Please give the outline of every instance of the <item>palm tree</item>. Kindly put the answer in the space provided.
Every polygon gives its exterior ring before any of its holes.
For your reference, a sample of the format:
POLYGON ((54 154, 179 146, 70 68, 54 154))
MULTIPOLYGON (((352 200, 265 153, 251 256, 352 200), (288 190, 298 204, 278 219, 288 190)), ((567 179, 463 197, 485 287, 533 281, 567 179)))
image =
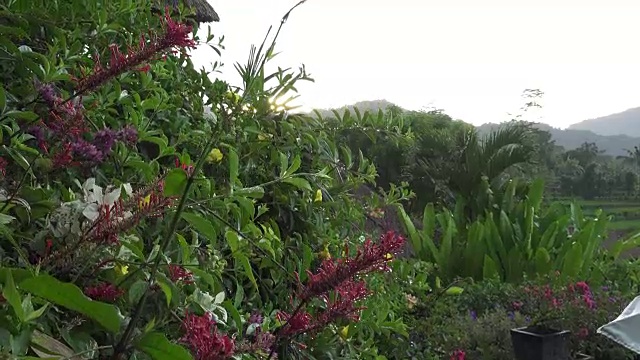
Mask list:
POLYGON ((640 172, 640 149, 638 146, 634 146, 633 150, 627 149, 624 150, 628 153, 627 154, 626 156, 618 156, 617 159, 622 159, 624 163, 634 166, 637 174, 640 172))
POLYGON ((431 173, 434 178, 444 180, 452 198, 462 198, 468 205, 467 214, 471 219, 482 214, 485 209, 481 203, 486 203, 483 199, 490 189, 494 191, 500 189, 506 180, 505 172, 509 169, 531 162, 535 153, 535 148, 532 140, 533 132, 530 126, 523 124, 508 124, 482 137, 473 129, 446 135, 441 132, 434 138, 440 146, 449 147, 443 163, 436 167, 434 161, 427 159, 419 159, 419 163, 426 173, 431 173), (488 183, 490 187, 488 190, 483 183, 488 183), (434 173, 433 169, 441 173, 434 173))

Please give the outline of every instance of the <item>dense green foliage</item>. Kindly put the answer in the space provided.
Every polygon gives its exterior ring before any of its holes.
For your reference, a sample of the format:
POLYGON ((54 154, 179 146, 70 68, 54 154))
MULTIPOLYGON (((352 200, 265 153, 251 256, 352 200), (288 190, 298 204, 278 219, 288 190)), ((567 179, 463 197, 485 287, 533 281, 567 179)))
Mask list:
POLYGON ((286 105, 295 95, 297 82, 311 80, 304 67, 268 72, 277 36, 290 13, 286 14, 274 38, 250 50, 248 62, 234 65, 243 82, 238 88, 216 78, 217 71, 229 71, 215 63, 208 69, 195 69, 188 52, 198 45, 222 50, 221 35, 190 29, 192 9, 183 6, 159 11, 148 2, 40 1, 12 0, 0 6, 0 353, 20 358, 157 359, 281 358, 286 359, 439 359, 446 358, 511 359, 508 329, 553 317, 553 325, 574 331, 573 350, 610 360, 628 356, 620 348, 595 334, 596 328, 614 317, 639 288, 640 276, 636 260, 626 258, 638 246, 640 237, 633 233, 604 249, 610 215, 598 210, 583 212, 577 203, 548 203, 544 195, 593 198, 620 193, 635 196, 638 150, 623 159, 606 159, 592 143, 568 152, 555 146, 549 134, 519 120, 486 134, 439 111, 412 112, 391 105, 384 111, 298 114, 286 105), (582 304, 572 289, 594 289, 582 304), (621 169, 617 177, 605 178, 611 166, 621 169), (552 299, 563 299, 563 307, 548 307, 552 299))

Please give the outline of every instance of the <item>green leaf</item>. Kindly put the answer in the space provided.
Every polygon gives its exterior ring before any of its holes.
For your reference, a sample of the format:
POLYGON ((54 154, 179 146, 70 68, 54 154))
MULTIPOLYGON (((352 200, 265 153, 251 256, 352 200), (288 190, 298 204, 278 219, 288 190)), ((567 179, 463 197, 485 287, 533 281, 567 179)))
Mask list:
POLYGON ((21 322, 25 322, 25 316, 24 311, 21 304, 21 299, 14 282, 13 276, 11 271, 7 271, 2 295, 7 301, 11 306, 21 322))
POLYGON ((165 179, 164 190, 164 195, 168 197, 173 196, 179 196, 183 194, 185 190, 187 182, 187 173, 182 169, 172 169, 167 175, 165 179))
POLYGON ((544 189, 544 179, 540 178, 534 181, 529 190, 528 197, 530 204, 535 210, 539 209, 543 197, 544 189))
POLYGON ((19 285, 20 288, 33 294, 56 304, 78 312, 96 321, 106 329, 114 333, 118 332, 120 328, 120 315, 117 307, 112 305, 92 300, 85 296, 79 288, 72 284, 62 282, 51 276, 42 274, 35 277, 24 280, 19 285))
POLYGON ((155 360, 194 360, 189 351, 183 347, 169 341, 164 334, 156 332, 146 333, 137 343, 135 348, 137 348, 145 353, 155 360))
POLYGON ((215 245, 217 238, 217 231, 214 225, 208 220, 197 214, 193 213, 183 213, 182 217, 201 234, 208 239, 210 244, 215 245))
POLYGON ((242 322, 240 314, 231 301, 232 300, 225 300, 221 305, 224 307, 236 324, 236 328, 241 328, 242 326, 242 322))
POLYGON ((138 280, 132 284, 129 289, 128 294, 129 301, 132 305, 138 302, 146 290, 147 288, 147 282, 143 280, 138 280))
POLYGON ((230 248, 232 252, 232 253, 236 253, 238 251, 240 243, 240 240, 237 233, 233 231, 230 230, 225 233, 225 237, 230 248))
POLYGON ((536 270, 538 274, 547 274, 551 269, 551 262, 550 255, 546 249, 546 248, 541 247, 536 250, 535 259, 536 270))
POLYGON ((235 258, 241 264, 244 269, 245 274, 249 279, 254 287, 256 291, 258 291, 258 287, 257 282, 254 276, 252 268, 248 258, 243 254, 237 254, 235 258))
POLYGON ((248 198, 259 199, 263 197, 265 192, 264 190, 265 189, 260 186, 253 186, 255 187, 244 188, 238 189, 234 191, 234 195, 239 196, 243 196, 248 198))
POLYGON ((483 272, 483 278, 486 280, 493 278, 499 275, 499 274, 496 263, 488 256, 490 255, 485 255, 484 259, 483 272))
POLYGON ((280 177, 285 177, 286 173, 287 173, 286 168, 287 170, 288 161, 287 156, 283 153, 279 153, 280 167, 280 177))
POLYGON ((307 190, 311 191, 312 189, 308 181, 302 178, 296 177, 294 178, 286 178, 282 180, 284 182, 293 185, 302 190, 307 190))
POLYGON ((21 111, 14 110, 7 112, 3 115, 16 119, 21 120, 25 120, 29 122, 35 121, 39 116, 35 113, 31 111, 21 111))
POLYGON ((15 217, 8 215, 0 213, 0 225, 8 225, 11 221, 15 220, 15 217))
POLYGON ((239 159, 237 154, 233 148, 231 148, 230 147, 228 157, 229 155, 229 176, 230 184, 233 186, 237 183, 239 171, 239 159))
POLYGON ((572 245, 570 250, 568 251, 564 260, 564 264, 562 268, 562 275, 570 278, 578 275, 583 263, 583 249, 582 245, 578 242, 577 242, 572 245))
POLYGON ((64 344, 48 335, 36 330, 35 330, 31 337, 32 350, 42 358, 51 356, 55 359, 60 359, 60 357, 54 355, 59 355, 71 359, 81 359, 80 356, 74 358, 74 351, 64 344))
POLYGON ((13 148, 8 147, 3 145, 4 150, 10 155, 13 160, 21 166, 24 170, 28 170, 30 167, 30 165, 27 159, 19 152, 13 148))
POLYGON ((28 322, 36 319, 43 315, 43 314, 48 308, 49 304, 47 303, 37 310, 29 312, 26 317, 25 322, 28 322))
POLYGON ((299 155, 296 155, 293 160, 291 165, 286 171, 283 177, 285 177, 289 176, 293 174, 300 168, 301 164, 301 159, 299 155))
POLYGON ((464 289, 460 287, 452 286, 447 289, 445 293, 447 295, 459 295, 463 293, 464 289))
POLYGON ((4 112, 6 108, 6 94, 4 88, 5 87, 0 86, 0 114, 4 113, 4 112))
POLYGON ((170 285, 163 279, 159 278, 157 282, 164 294, 166 299, 167 305, 169 307, 170 307, 172 298, 172 290, 170 285))

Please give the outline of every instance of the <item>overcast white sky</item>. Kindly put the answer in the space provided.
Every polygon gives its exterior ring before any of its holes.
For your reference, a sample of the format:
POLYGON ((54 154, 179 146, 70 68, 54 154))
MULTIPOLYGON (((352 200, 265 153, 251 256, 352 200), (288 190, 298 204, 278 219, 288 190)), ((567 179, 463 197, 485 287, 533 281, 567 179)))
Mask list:
MULTIPOLYGON (((303 62, 316 81, 300 87, 302 98, 298 101, 306 107, 336 107, 362 100, 386 99, 406 108, 414 109, 435 106, 460 119, 476 124, 505 121, 521 104, 520 95, 525 88, 538 88, 545 92, 543 121, 557 127, 565 127, 572 123, 640 106, 640 0, 386 0, 309 0, 293 12, 279 39, 277 65, 296 67, 303 62)), ((250 44, 260 44, 270 24, 276 28, 281 17, 298 0, 209 0, 220 15, 222 22, 211 24, 215 34, 224 34, 226 48, 223 52, 224 78, 237 83, 233 62, 247 60, 250 44)), ((209 49, 202 47, 194 53, 194 61, 201 66, 220 59, 209 49)))

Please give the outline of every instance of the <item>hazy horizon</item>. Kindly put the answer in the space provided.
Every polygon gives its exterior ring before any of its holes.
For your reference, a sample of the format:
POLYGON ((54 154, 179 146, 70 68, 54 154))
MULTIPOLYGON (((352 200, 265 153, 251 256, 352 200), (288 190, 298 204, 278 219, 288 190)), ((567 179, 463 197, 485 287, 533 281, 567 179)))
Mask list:
MULTIPOLYGON (((375 0, 309 0, 292 13, 280 36, 276 50, 281 52, 271 66, 294 67, 304 64, 316 82, 299 85, 301 97, 297 103, 307 108, 333 108, 368 100, 385 99, 405 108, 417 110, 426 107, 442 108, 453 117, 475 124, 506 121, 522 105, 521 94, 524 89, 537 88, 545 92, 540 121, 562 128, 579 121, 620 112, 640 105, 637 88, 640 83, 640 51, 634 45, 634 35, 640 33, 640 3, 620 0, 602 1, 575 0, 551 1, 488 0, 480 4, 470 0, 399 0, 394 3, 375 0)), ((225 37, 222 60, 208 47, 202 46, 194 52, 194 61, 198 67, 220 59, 225 63, 222 77, 233 83, 239 80, 232 63, 247 61, 250 44, 260 44, 270 25, 277 27, 282 16, 298 0, 239 0, 233 1, 209 0, 221 17, 220 23, 210 24, 214 33, 225 37)))

